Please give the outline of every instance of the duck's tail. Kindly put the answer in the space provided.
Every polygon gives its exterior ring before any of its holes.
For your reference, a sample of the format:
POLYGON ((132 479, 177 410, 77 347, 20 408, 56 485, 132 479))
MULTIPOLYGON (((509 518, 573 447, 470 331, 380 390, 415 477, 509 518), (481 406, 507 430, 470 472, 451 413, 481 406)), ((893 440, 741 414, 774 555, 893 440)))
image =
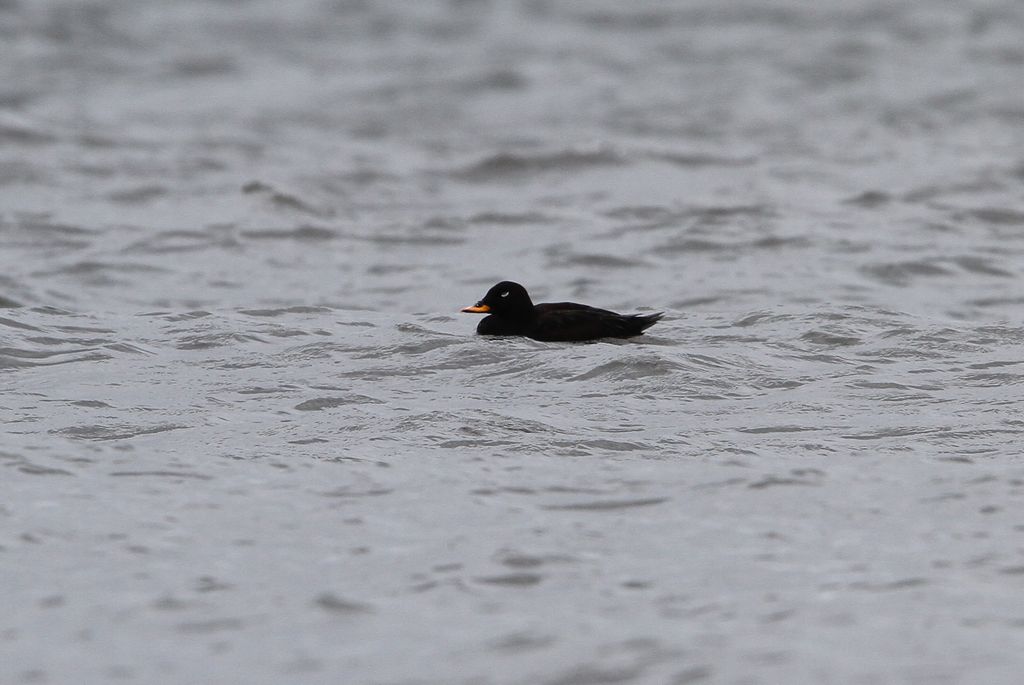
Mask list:
POLYGON ((659 322, 664 316, 663 311, 648 315, 633 315, 630 317, 631 327, 634 331, 633 335, 640 335, 647 329, 659 322))

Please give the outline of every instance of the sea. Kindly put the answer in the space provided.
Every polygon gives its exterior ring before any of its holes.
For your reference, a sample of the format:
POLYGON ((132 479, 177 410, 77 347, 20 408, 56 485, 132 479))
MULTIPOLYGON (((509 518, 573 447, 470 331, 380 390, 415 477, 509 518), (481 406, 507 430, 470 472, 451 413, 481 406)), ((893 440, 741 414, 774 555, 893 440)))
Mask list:
POLYGON ((474 685, 1017 685, 1024 668, 1024 4, 1016 0, 0 0, 0 681, 5 684, 474 685), (478 316, 459 312, 501 279, 523 283, 536 301, 576 301, 627 313, 666 313, 643 337, 572 344, 475 335, 478 316))

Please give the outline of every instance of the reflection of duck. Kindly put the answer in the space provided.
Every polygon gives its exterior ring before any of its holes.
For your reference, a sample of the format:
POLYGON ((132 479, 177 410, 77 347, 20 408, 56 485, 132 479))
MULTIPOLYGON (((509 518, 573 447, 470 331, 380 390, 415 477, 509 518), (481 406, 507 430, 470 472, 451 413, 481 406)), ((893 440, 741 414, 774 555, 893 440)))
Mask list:
POLYGON ((662 318, 662 313, 647 315, 634 314, 626 315, 571 302, 533 304, 528 293, 522 285, 507 280, 494 285, 477 304, 460 310, 472 313, 490 313, 478 324, 477 333, 483 335, 513 335, 524 336, 541 341, 584 341, 605 338, 626 338, 639 335, 662 318))

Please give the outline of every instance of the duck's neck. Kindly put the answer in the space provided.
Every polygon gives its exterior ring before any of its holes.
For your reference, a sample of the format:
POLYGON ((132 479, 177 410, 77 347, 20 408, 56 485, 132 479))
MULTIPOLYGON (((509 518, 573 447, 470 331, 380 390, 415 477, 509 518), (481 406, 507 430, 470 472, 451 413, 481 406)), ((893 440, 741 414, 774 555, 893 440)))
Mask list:
POLYGON ((504 310, 500 316, 506 319, 519 322, 531 322, 536 316, 536 312, 533 304, 528 300, 524 303, 520 304, 514 308, 504 310))

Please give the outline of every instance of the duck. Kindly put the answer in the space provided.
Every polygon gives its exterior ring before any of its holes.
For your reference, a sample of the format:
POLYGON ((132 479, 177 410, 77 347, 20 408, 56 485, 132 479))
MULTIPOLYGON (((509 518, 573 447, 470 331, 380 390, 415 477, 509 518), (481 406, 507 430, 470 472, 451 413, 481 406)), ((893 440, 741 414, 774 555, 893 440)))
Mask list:
POLYGON ((627 338, 638 336, 662 319, 663 312, 651 314, 623 314, 578 303, 566 302, 534 304, 524 286, 511 281, 502 281, 490 288, 482 299, 474 305, 463 308, 460 312, 488 314, 477 326, 477 334, 496 336, 523 336, 543 342, 577 342, 597 340, 604 338, 627 338))

